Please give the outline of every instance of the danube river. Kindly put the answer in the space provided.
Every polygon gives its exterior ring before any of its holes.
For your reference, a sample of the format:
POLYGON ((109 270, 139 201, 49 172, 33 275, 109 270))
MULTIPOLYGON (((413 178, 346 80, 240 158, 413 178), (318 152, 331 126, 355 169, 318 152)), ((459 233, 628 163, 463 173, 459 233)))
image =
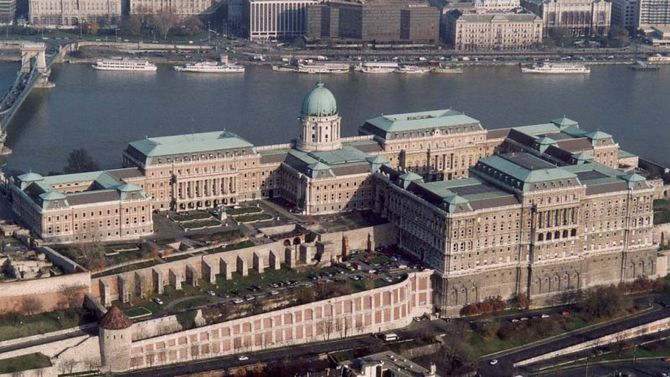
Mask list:
MULTIPOLYGON (((275 72, 268 67, 248 67, 246 74, 223 76, 180 73, 162 65, 156 73, 97 72, 87 65, 63 64, 54 67, 52 75, 57 87, 49 90, 34 90, 10 126, 8 144, 14 152, 9 159, 9 168, 45 172, 63 169, 68 153, 75 148, 86 147, 102 168, 120 167, 122 150, 129 141, 144 137, 228 129, 257 145, 284 143, 298 135, 297 121, 303 96, 315 83, 317 76, 275 72)), ((670 165, 670 67, 663 67, 659 72, 635 72, 624 66, 594 66, 589 76, 556 76, 522 75, 517 66, 468 68, 464 74, 455 76, 426 74, 419 76, 358 74, 323 76, 324 81, 335 94, 343 121, 343 135, 355 135, 359 126, 367 119, 380 115, 452 107, 480 120, 485 127, 494 128, 541 123, 563 115, 578 121, 583 128, 611 133, 624 149, 670 165)), ((14 78, 17 64, 3 63, 0 67, 0 84, 8 87, 14 78)))

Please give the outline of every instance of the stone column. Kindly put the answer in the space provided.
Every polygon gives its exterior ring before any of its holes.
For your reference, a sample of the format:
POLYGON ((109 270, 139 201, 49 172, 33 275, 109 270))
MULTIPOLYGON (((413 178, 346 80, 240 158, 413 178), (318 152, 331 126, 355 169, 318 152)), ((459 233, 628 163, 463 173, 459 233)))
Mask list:
POLYGON ((224 280, 230 280, 232 277, 232 269, 228 262, 227 262, 222 258, 220 258, 219 265, 220 274, 223 276, 224 280))
POLYGON ((119 299, 124 303, 130 302, 131 294, 130 281, 128 274, 118 275, 119 293, 119 299))
POLYGON ((264 271, 264 262, 262 257, 258 253, 254 253, 253 256, 253 268, 261 275, 264 271))
POLYGON ((186 267, 186 279, 193 287, 197 287, 198 285, 199 275, 197 270, 192 264, 188 264, 186 267))
POLYGON ((172 286, 177 290, 181 290, 182 286, 183 278, 181 273, 170 267, 169 272, 169 281, 172 286))
POLYGON ((296 266, 295 253, 294 249, 291 247, 287 247, 285 250, 285 262, 288 267, 292 269, 296 266))
POLYGON ((154 286, 154 292, 158 294, 162 294, 163 293, 164 285, 164 278, 160 269, 154 268, 152 270, 152 275, 154 286))
POLYGON ((237 258, 237 272, 241 274, 241 276, 248 276, 248 266, 247 261, 243 258, 239 256, 237 258))
POLYGON ((98 282, 100 282, 101 300, 103 306, 107 307, 111 306, 111 302, 112 302, 110 295, 110 287, 107 281, 103 279, 102 279, 98 282))
POLYGON ((271 269, 278 270, 281 268, 280 263, 281 262, 279 257, 277 253, 273 251, 270 251, 269 258, 269 266, 271 269))
POLYGON ((216 272, 213 264, 203 259, 202 262, 202 272, 203 278, 207 280, 209 283, 214 284, 216 283, 216 272))
POLYGON ((146 298, 146 282, 143 274, 138 273, 140 272, 135 272, 135 286, 136 294, 142 299, 146 298))

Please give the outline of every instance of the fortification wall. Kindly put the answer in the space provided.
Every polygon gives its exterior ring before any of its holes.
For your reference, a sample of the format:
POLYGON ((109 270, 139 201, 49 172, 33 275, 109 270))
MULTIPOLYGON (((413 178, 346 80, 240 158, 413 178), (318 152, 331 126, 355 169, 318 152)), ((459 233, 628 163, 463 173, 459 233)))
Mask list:
POLYGON ((135 369, 216 357, 238 353, 332 339, 404 327, 410 323, 413 317, 432 311, 432 290, 430 282, 431 270, 409 274, 408 278, 399 283, 385 287, 257 315, 133 342, 131 348, 131 369, 135 369))
POLYGON ((37 304, 31 303, 36 313, 56 310, 64 306, 67 307, 68 299, 62 292, 71 288, 79 288, 70 294, 78 293, 82 296, 82 303, 84 294, 89 292, 91 281, 90 272, 81 272, 79 273, 69 274, 41 279, 23 280, 0 283, 0 314, 21 311, 26 298, 35 299, 37 304))

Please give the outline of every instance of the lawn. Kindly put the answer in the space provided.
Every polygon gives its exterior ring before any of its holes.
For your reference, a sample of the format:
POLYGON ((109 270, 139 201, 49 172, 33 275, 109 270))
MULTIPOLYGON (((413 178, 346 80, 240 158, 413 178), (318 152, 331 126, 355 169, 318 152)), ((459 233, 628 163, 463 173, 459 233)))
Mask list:
POLYGON ((473 330, 468 332, 468 342, 473 348, 478 356, 484 355, 524 345, 536 341, 570 331, 576 330, 583 327, 605 321, 608 318, 604 318, 593 320, 589 320, 578 314, 574 313, 569 317, 565 318, 556 316, 548 319, 534 319, 527 321, 514 324, 515 328, 514 333, 506 339, 502 339, 496 335, 489 337, 484 337, 473 330), (534 331, 525 331, 532 330, 537 326, 538 321, 558 321, 553 330, 541 335, 534 331))
POLYGON ((217 220, 210 219, 206 220, 199 220, 182 223, 179 225, 185 229, 193 229, 209 227, 220 226, 221 224, 222 223, 217 220))
POLYGON ((245 215, 237 216, 234 217, 235 221, 242 223, 252 222, 257 221, 269 220, 273 218, 273 216, 268 214, 262 213, 259 213, 255 214, 249 214, 245 215))
POLYGON ((229 208, 227 208, 225 212, 229 215, 234 216, 248 214, 263 212, 261 211, 263 210, 259 207, 252 206, 254 207, 229 208))
POLYGON ((152 315, 152 311, 144 307, 132 307, 134 308, 129 308, 123 312, 130 318, 135 318, 152 315))
POLYGON ((135 263, 116 268, 114 268, 93 274, 92 273, 92 277, 94 278, 116 274, 130 271, 137 270, 153 266, 160 262, 156 260, 150 260, 142 262, 138 263, 135 263))
POLYGON ((0 318, 0 341, 22 337, 26 337, 60 330, 74 327, 78 325, 80 321, 79 315, 73 310, 66 310, 64 311, 56 311, 39 314, 31 316, 7 315, 0 318))
POLYGON ((225 247, 219 247, 211 249, 206 252, 209 254, 213 254, 227 251, 236 250, 240 249, 254 246, 254 243, 250 240, 245 240, 240 242, 226 245, 225 247))
POLYGON ((34 353, 21 356, 0 360, 0 374, 9 373, 14 373, 33 369, 49 367, 52 365, 49 358, 43 354, 39 353, 34 353))
POLYGON ((243 236, 242 232, 238 229, 231 230, 227 230, 213 233, 209 234, 193 235, 189 235, 188 238, 196 241, 213 243, 216 242, 225 242, 229 241, 234 240, 243 236))
POLYGON ((211 302, 210 297, 194 297, 194 298, 180 302, 173 307, 173 310, 179 311, 183 310, 192 309, 205 305, 211 302))
POLYGON ((178 222, 184 222, 188 221, 208 219, 212 217, 211 214, 207 213, 208 212, 196 211, 198 212, 193 212, 183 213, 177 214, 170 216, 171 219, 178 222))

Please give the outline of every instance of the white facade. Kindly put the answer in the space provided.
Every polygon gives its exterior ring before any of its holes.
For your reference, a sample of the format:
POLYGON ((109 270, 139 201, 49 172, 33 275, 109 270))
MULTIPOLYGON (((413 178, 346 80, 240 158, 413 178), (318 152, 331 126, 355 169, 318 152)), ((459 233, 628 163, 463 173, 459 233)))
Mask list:
POLYGON ((639 10, 638 27, 644 29, 649 29, 655 25, 670 25, 670 0, 639 0, 639 10))
POLYGON ((71 25, 77 25, 80 23, 90 23, 95 22, 101 25, 114 25, 119 22, 121 15, 121 0, 116 0, 29 0, 29 22, 35 25, 48 25, 53 26, 62 25, 66 26, 71 25))
POLYGON ((130 14, 155 13, 163 11, 168 11, 180 17, 195 16, 207 14, 213 10, 216 1, 212 0, 130 0, 130 14))
POLYGON ((480 14, 468 13, 464 14, 459 11, 453 11, 448 15, 447 24, 448 41, 456 50, 463 51, 494 50, 522 50, 532 48, 541 43, 543 34, 542 21, 539 17, 533 14, 498 13, 480 14))
POLYGON ((611 21, 612 4, 608 1, 602 0, 522 0, 522 5, 542 18, 546 29, 561 28, 569 30, 574 35, 581 35, 598 34, 605 35, 608 33, 611 21))
POLYGON ((301 37, 305 32, 305 23, 307 6, 318 3, 314 0, 246 0, 245 5, 243 19, 247 35, 251 40, 258 39, 269 39, 301 37))

